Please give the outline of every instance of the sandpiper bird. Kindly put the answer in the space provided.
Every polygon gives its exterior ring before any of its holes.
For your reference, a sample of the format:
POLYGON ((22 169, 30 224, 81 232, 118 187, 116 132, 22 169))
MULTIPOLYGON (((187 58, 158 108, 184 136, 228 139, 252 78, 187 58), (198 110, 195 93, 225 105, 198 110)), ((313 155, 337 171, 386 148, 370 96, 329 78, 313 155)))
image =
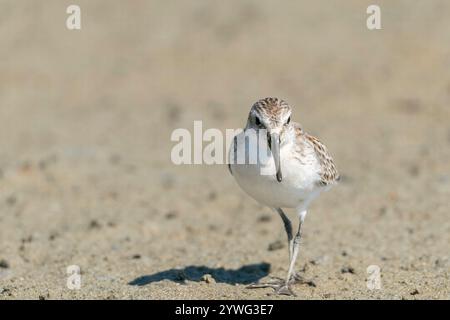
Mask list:
POLYGON ((233 143, 229 155, 229 170, 244 191, 257 201, 271 208, 281 216, 287 234, 290 262, 286 279, 267 283, 256 283, 248 287, 253 288, 272 287, 278 294, 295 295, 289 285, 302 278, 294 273, 294 268, 299 249, 301 230, 309 204, 321 193, 337 183, 339 176, 332 158, 327 149, 318 139, 305 132, 298 123, 291 122, 291 107, 283 100, 276 98, 266 98, 258 101, 251 108, 245 130, 234 137, 233 143), (298 230, 294 237, 291 222, 281 208, 295 208, 299 218, 298 230), (249 161, 249 154, 259 154, 258 151, 268 147, 266 151, 266 157, 257 157, 255 162, 249 161), (253 144, 245 136, 249 131, 256 132, 257 138, 253 144), (246 161, 241 162, 237 161, 238 155, 244 154, 246 161))

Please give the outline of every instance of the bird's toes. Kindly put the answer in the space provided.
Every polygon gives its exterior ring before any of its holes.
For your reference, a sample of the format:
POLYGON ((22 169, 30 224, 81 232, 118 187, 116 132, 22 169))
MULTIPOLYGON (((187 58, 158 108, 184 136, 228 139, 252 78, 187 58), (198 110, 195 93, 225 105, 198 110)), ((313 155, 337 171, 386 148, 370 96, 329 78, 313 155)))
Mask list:
POLYGON ((291 289, 288 285, 282 285, 284 286, 280 286, 276 291, 277 294, 281 295, 292 296, 296 296, 296 295, 291 289))
POLYGON ((288 285, 283 279, 279 278, 273 278, 272 281, 266 282, 261 283, 261 282, 252 283, 245 288, 250 289, 267 288, 271 288, 274 290, 276 294, 290 296, 296 296, 296 295, 292 290, 290 287, 292 280, 291 280, 288 285))
POLYGON ((249 285, 245 288, 251 289, 266 288, 272 288, 275 290, 277 290, 281 285, 281 281, 277 279, 275 279, 269 282, 256 282, 249 285))

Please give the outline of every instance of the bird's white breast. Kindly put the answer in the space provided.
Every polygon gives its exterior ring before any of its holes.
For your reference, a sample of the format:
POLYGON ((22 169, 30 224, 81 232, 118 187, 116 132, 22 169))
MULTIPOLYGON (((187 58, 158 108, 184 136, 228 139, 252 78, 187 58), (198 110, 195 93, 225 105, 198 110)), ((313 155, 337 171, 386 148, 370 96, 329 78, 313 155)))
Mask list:
MULTIPOLYGON (((237 182, 244 191, 257 201, 270 207, 291 208, 296 208, 310 201, 318 195, 323 189, 316 184, 320 179, 319 173, 320 171, 320 166, 312 149, 304 149, 301 156, 293 142, 288 142, 282 145, 280 152, 281 166, 281 170, 283 178, 281 182, 277 182, 274 160, 271 154, 267 157, 259 158, 255 164, 234 164, 230 158, 231 170, 237 182)), ((247 144, 241 139, 237 139, 237 145, 236 149, 237 153, 243 152, 250 153, 255 152, 256 144, 247 144)), ((265 147, 267 142, 263 139, 258 141, 260 146, 265 147)))

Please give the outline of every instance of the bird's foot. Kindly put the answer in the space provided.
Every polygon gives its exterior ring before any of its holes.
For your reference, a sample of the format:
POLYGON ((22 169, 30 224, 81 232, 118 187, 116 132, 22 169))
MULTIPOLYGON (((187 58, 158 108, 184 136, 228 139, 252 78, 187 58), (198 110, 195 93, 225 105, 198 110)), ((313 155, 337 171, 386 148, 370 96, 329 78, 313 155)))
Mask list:
POLYGON ((261 282, 263 283, 258 282, 251 284, 246 287, 249 289, 268 288, 272 288, 277 294, 282 295, 292 296, 296 296, 294 292, 290 289, 291 280, 288 284, 284 279, 278 278, 274 278, 273 280, 266 282, 261 282))
POLYGON ((251 284, 246 287, 249 289, 268 288, 272 288, 275 290, 279 287, 280 287, 282 283, 282 279, 278 278, 272 278, 272 280, 265 282, 258 282, 260 281, 251 284))
POLYGON ((276 293, 280 295, 293 296, 295 297, 296 295, 292 290, 289 285, 283 284, 285 285, 280 286, 279 288, 275 290, 276 293))

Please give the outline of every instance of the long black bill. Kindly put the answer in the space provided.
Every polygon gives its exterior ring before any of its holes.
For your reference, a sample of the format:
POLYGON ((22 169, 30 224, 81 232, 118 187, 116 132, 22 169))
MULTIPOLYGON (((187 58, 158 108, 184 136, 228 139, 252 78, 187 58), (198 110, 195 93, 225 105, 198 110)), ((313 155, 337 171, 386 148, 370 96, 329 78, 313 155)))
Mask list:
POLYGON ((280 160, 280 138, 279 134, 275 133, 273 133, 268 136, 268 143, 272 153, 274 160, 276 169, 276 173, 277 181, 280 182, 282 181, 281 165, 280 160))

